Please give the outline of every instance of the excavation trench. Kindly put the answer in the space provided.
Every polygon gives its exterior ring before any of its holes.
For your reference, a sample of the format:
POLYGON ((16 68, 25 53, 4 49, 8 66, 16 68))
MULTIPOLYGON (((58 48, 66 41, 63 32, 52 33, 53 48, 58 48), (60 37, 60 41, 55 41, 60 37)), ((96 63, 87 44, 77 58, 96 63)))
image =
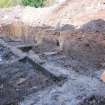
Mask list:
MULTIPOLYGON (((104 48, 101 43, 97 43, 97 38, 94 42, 93 39, 98 36, 98 34, 96 35, 92 35, 95 37, 91 37, 92 33, 86 34, 88 33, 72 33, 74 34, 69 33, 70 35, 69 39, 64 42, 70 42, 68 43, 70 44, 64 43, 64 47, 63 51, 60 51, 60 41, 58 44, 58 40, 59 39, 55 38, 56 34, 57 34, 59 38, 59 34, 48 31, 48 33, 46 33, 46 38, 41 42, 43 43, 32 43, 21 41, 6 41, 6 43, 12 47, 10 48, 14 47, 20 51, 21 51, 22 55, 25 55, 25 57, 8 64, 4 63, 0 65, 0 74, 1 80, 6 81, 4 82, 1 81, 1 92, 3 88, 4 89, 5 89, 3 94, 4 94, 2 98, 1 99, 3 103, 1 103, 1 105, 5 105, 9 103, 17 103, 21 101, 23 105, 29 105, 30 100, 34 103, 36 103, 32 105, 39 105, 35 101, 33 97, 38 98, 40 105, 43 105, 43 103, 47 103, 44 105, 61 105, 64 103, 63 105, 69 105, 65 103, 70 103, 68 104, 74 105, 104 105, 105 103, 104 98, 105 94, 105 85, 100 80, 100 76, 104 70, 100 61, 104 62, 105 61, 101 58, 105 58, 103 52, 105 51, 104 48), (5 96, 5 92, 9 90, 9 86, 12 89, 8 92, 10 92, 12 101, 7 93, 5 96), (32 100, 31 98, 27 99, 28 95, 32 95, 32 100), (54 36, 54 41, 50 40, 50 35, 53 40, 53 34, 54 36), (65 75, 67 77, 65 82, 64 79, 65 75), (38 95, 33 95, 34 93, 38 93, 38 95), (84 35, 86 36, 86 38, 81 36, 84 35), (48 89, 49 87, 53 88, 49 90, 48 89), (42 97, 39 98, 38 96, 42 95, 42 97), (62 100, 62 97, 64 97, 65 100, 62 100), (7 86, 5 88, 5 82, 7 86), (43 95, 43 93, 44 92, 47 93, 43 95), (49 35, 47 39, 47 34, 49 35), (59 77, 62 76, 63 78, 59 77), (69 100, 68 102, 65 101, 69 100), (98 95, 95 94, 97 93, 98 95), (46 102, 44 101, 47 100, 46 102)), ((3 56, 1 61, 8 61, 6 56, 6 58, 3 56)), ((17 59, 13 57, 11 59, 11 54, 6 54, 9 55, 9 60, 13 59, 17 59)), ((101 34, 99 37, 102 36, 102 40, 104 38, 101 34)), ((1 49, 1 55, 3 55, 3 53, 1 49)), ((21 105, 20 102, 19 105, 21 105)))
MULTIPOLYGON (((66 72, 67 72, 67 75, 72 76, 72 72, 82 76, 79 77, 83 78, 83 83, 84 85, 87 80, 83 77, 85 76, 89 79, 90 79, 94 78, 92 83, 90 83, 90 86, 93 86, 93 82, 95 84, 102 82, 100 80, 100 75, 102 74, 103 70, 101 66, 96 66, 94 62, 93 63, 87 60, 88 61, 86 61, 80 57, 78 60, 78 56, 76 59, 76 55, 69 56, 66 56, 64 52, 59 50, 59 46, 55 45, 54 47, 54 45, 50 43, 46 45, 44 42, 44 44, 35 46, 26 46, 18 48, 29 55, 36 55, 45 63, 41 64, 41 65, 46 68, 51 72, 54 70, 54 72, 56 75, 58 71, 62 72, 61 75, 65 75, 66 72), (98 81, 94 81, 95 78, 98 81), (66 71, 62 71, 65 70, 67 70, 66 71)), ((90 89, 91 91, 89 94, 84 90, 80 93, 84 92, 84 94, 88 94, 88 96, 81 95, 75 94, 76 100, 80 100, 75 104, 72 105, 104 105, 105 103, 104 99, 105 99, 103 94, 101 97, 101 91, 99 95, 96 95, 95 92, 97 93, 98 91, 98 89, 96 89, 92 96, 92 89, 93 91, 94 89, 88 87, 88 83, 87 86, 85 85, 86 86, 85 89, 90 89)), ((80 89, 81 91, 81 88, 77 86, 76 90, 77 89, 78 90, 80 89)), ((77 82, 78 86, 79 84, 78 82, 82 82, 78 80, 77 81, 77 82)), ((75 79, 71 81, 74 81, 75 83, 75 79)), ((72 85, 71 88, 73 88, 72 85)), ((69 97, 72 98, 72 96, 69 97)), ((51 96, 53 97, 52 94, 51 96)), ((93 57, 92 59, 94 59, 93 57)), ((77 79, 79 78, 75 78, 77 79)), ((72 92, 71 90, 70 92, 72 92)), ((66 85, 66 82, 65 83, 66 85)))

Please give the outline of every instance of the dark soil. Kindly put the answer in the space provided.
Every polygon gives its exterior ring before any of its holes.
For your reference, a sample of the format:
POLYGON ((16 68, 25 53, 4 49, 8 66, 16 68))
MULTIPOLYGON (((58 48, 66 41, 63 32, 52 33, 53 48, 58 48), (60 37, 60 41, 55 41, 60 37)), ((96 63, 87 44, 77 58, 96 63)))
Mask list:
POLYGON ((8 62, 13 60, 17 58, 17 56, 11 52, 11 50, 9 48, 5 47, 1 44, 0 45, 0 63, 4 62, 8 62))
POLYGON ((105 93, 105 86, 99 79, 100 75, 103 71, 100 67, 94 66, 88 61, 77 59, 76 56, 69 56, 69 57, 64 54, 64 52, 59 52, 59 50, 57 50, 58 46, 54 46, 51 43, 47 44, 49 43, 37 46, 28 49, 28 51, 27 52, 27 47, 24 47, 24 50, 20 49, 28 55, 31 50, 36 54, 40 57, 40 59, 45 61, 44 64, 39 64, 40 67, 37 67, 35 61, 30 62, 29 58, 27 61, 27 57, 21 60, 14 62, 15 63, 5 64, 5 63, 0 65, 0 75, 1 79, 5 80, 1 83, 1 87, 0 89, 2 93, 3 89, 5 89, 1 100, 4 105, 8 104, 9 100, 9 104, 14 103, 14 99, 16 101, 15 102, 22 100, 19 104, 20 105, 31 105, 29 101, 32 101, 32 105, 105 105, 105 97, 104 99, 105 93), (56 74, 65 75, 65 73, 68 79, 68 80, 64 82, 60 85, 57 85, 57 83, 55 80, 58 78, 54 78, 56 74), (53 72, 53 76, 52 76, 47 72, 53 72), (5 88, 3 87, 2 89, 2 84, 6 84, 5 88), (44 66, 46 69, 41 70, 44 66), (51 86, 51 89, 47 88, 51 86), (9 94, 5 94, 6 91, 9 94), (95 95, 96 92, 99 95, 95 95), (94 93, 94 95, 91 94, 94 93), (16 97, 15 99, 13 98, 16 97))
POLYGON ((78 105, 105 105, 105 97, 99 96, 95 95, 97 96, 94 95, 93 96, 87 97, 87 98, 83 100, 83 102, 78 105))
POLYGON ((36 68, 35 69, 35 65, 33 68, 33 65, 29 62, 26 60, 20 60, 22 61, 18 61, 11 64, 2 64, 0 67, 0 77, 4 80, 6 81, 2 81, 0 90, 2 93, 2 97, 0 97, 0 101, 1 99, 0 104, 0 105, 4 105, 2 104, 3 102, 6 103, 8 101, 12 100, 12 101, 14 100, 14 96, 17 96, 17 99, 21 99, 25 96, 30 94, 34 92, 38 92, 38 91, 48 87, 49 86, 53 85, 54 83, 53 78, 50 78, 50 77, 46 75, 42 72, 36 68), (5 85, 8 87, 1 87, 5 85), (9 92, 7 95, 8 90, 9 92), (8 99, 8 100, 6 99, 7 97, 8 99), (10 88, 10 92, 9 90, 10 88), (13 94, 15 95, 12 95, 13 94))

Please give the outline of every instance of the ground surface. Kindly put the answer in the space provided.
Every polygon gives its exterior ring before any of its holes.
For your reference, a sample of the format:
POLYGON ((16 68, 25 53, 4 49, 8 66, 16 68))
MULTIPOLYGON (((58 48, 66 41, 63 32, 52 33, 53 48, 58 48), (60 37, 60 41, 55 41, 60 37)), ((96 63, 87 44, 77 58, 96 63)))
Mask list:
POLYGON ((100 79, 101 74, 105 71, 105 67, 105 15, 104 0, 77 0, 66 0, 59 4, 49 7, 43 8, 21 7, 19 6, 7 9, 0 9, 0 23, 2 27, 0 32, 0 38, 4 40, 0 40, 0 101, 0 105, 62 105, 105 105, 105 84, 100 79))
MULTIPOLYGON (((53 82, 54 78, 50 77, 50 76, 48 72, 47 76, 44 74, 40 74, 40 68, 38 71, 33 68, 32 64, 30 64, 25 60, 15 61, 14 63, 6 64, 2 64, 0 67, 1 83, 0 88, 3 95, 1 96, 1 100, 6 99, 0 104, 13 103, 17 103, 20 105, 86 105, 104 105, 105 103, 104 99, 105 93, 105 84, 101 81, 99 77, 103 70, 96 68, 90 64, 88 63, 84 63, 77 60, 79 59, 73 59, 73 57, 66 57, 64 53, 62 52, 56 52, 59 51, 56 47, 53 52, 52 49, 51 44, 50 46, 46 48, 45 48, 44 45, 40 47, 32 47, 34 48, 26 53, 28 57, 33 50, 33 56, 38 49, 38 51, 37 55, 39 56, 40 60, 45 61, 40 65, 46 69, 47 70, 52 74, 58 77, 61 76, 65 77, 66 76, 67 78, 60 82, 53 82), (9 91, 9 95, 4 93, 6 92, 9 91), (43 46, 45 49, 43 50, 43 46), (48 79, 49 77, 52 79, 48 79), (11 96, 11 98, 8 97, 11 96), (40 53, 39 51, 40 48, 40 53), (48 50, 49 47, 49 51, 48 50)), ((14 44, 15 46, 15 41, 14 44)))

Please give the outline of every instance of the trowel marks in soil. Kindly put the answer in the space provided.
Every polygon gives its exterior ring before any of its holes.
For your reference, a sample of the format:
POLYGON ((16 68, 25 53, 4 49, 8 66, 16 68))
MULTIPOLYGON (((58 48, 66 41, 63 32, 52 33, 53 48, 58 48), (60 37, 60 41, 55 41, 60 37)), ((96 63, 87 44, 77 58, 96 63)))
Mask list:
MULTIPOLYGON (((7 91, 4 92, 3 95, 3 99, 1 96, 0 99, 1 101, 1 97, 2 99, 6 104, 6 97, 8 97, 9 99, 9 96, 13 93, 12 97, 11 98, 10 96, 10 100, 14 99, 14 96, 17 96, 17 99, 22 99, 24 95, 25 96, 26 96, 34 92, 38 92, 38 91, 43 89, 51 85, 54 85, 54 80, 56 80, 56 76, 54 79, 54 76, 48 72, 43 70, 41 71, 42 68, 36 64, 36 65, 31 63, 28 59, 29 58, 25 58, 21 60, 13 63, 11 64, 4 64, 0 65, 0 77, 6 81, 2 83, 3 87, 5 84, 8 84, 6 88, 6 90, 8 90, 8 85, 9 85, 15 89, 12 93, 11 91, 8 95, 5 95, 7 91)), ((3 88, 1 86, 0 90, 1 92, 3 88)))

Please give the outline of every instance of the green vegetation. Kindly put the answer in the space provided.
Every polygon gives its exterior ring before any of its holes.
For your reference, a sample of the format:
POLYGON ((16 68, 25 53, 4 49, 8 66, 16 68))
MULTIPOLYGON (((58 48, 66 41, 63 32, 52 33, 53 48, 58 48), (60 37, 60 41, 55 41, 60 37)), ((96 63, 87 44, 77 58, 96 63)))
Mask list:
POLYGON ((21 4, 21 0, 0 0, 0 8, 2 8, 12 6, 19 4, 21 4))
POLYGON ((54 0, 0 0, 0 8, 8 7, 13 6, 20 4, 26 6, 32 6, 38 8, 38 7, 42 7, 46 5, 47 6, 53 4, 54 0))
POLYGON ((36 8, 44 6, 45 0, 22 0, 22 4, 26 6, 29 5, 29 6, 38 7, 36 8))

